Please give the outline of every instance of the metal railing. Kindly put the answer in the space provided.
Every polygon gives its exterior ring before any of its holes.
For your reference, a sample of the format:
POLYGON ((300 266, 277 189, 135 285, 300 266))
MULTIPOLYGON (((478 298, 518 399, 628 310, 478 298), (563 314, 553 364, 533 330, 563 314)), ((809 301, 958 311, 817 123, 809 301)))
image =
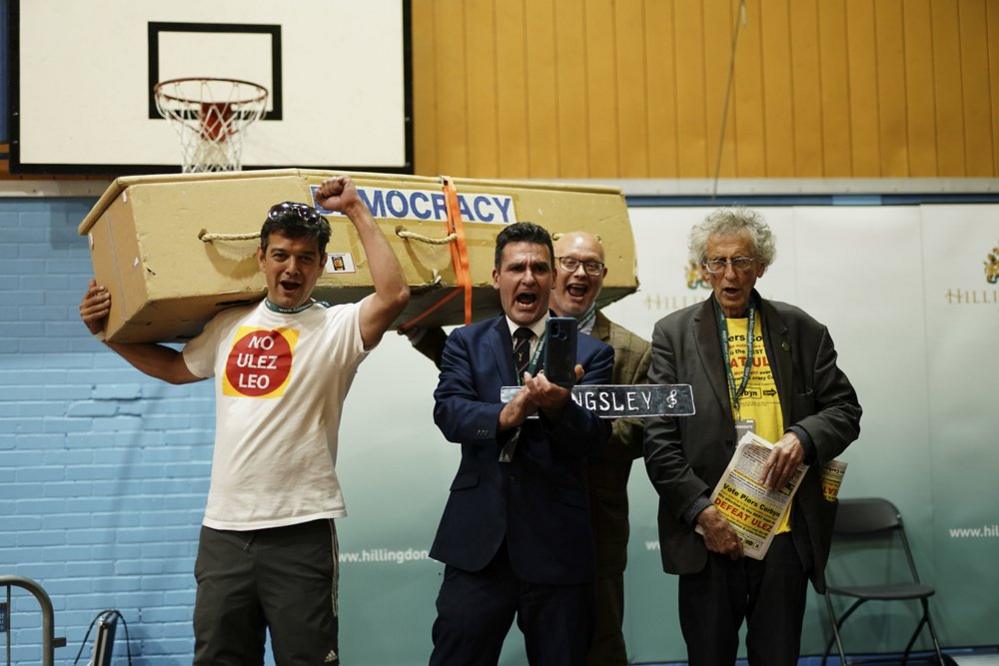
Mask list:
MULTIPOLYGON (((25 589, 33 595, 39 604, 42 615, 42 666, 54 666, 54 648, 66 646, 66 638, 54 636, 54 616, 52 604, 49 596, 42 586, 34 580, 18 576, 0 575, 0 587, 6 587, 6 604, 8 619, 12 616, 11 595, 11 587, 19 587, 25 589)), ((10 621, 8 621, 6 647, 7 665, 11 665, 11 630, 10 621)))

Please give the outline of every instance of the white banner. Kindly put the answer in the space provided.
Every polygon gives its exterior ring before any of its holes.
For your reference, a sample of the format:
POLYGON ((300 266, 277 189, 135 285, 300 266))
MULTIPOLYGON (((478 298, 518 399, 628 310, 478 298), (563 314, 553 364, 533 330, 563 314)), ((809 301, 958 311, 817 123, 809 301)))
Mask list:
MULTIPOLYGON (((763 297, 793 303, 827 325, 839 353, 839 364, 856 387, 864 410, 861 436, 841 458, 851 464, 840 497, 883 496, 897 503, 905 519, 922 578, 938 587, 932 605, 944 645, 995 644, 995 635, 986 618, 999 617, 999 574, 989 565, 999 553, 999 493, 994 482, 999 465, 999 416, 995 392, 999 369, 996 352, 999 335, 999 284, 988 282, 988 268, 999 271, 999 206, 979 205, 880 207, 795 207, 759 209, 777 236, 777 261, 756 284, 763 297)), ((686 244, 689 228, 710 212, 709 208, 632 208, 641 290, 604 310, 613 319, 648 339, 655 321, 671 312, 706 298, 710 292, 689 269, 686 244)), ((661 574, 656 525, 656 499, 640 462, 634 470, 630 487, 632 524, 627 589, 629 654, 637 661, 682 659, 685 653, 675 614, 676 578, 661 574), (648 577, 659 570, 660 581, 648 577)), ((916 618, 868 615, 871 621, 852 620, 850 645, 874 652, 892 651, 905 644, 916 618)), ((803 654, 821 653, 828 627, 813 594, 805 620, 803 654)))
MULTIPOLYGON (((764 297, 793 302, 827 325, 839 353, 839 363, 856 387, 864 410, 861 437, 841 458, 850 464, 840 497, 883 496, 895 501, 905 517, 921 575, 937 587, 932 609, 945 646, 996 643, 992 619, 999 616, 999 575, 991 565, 999 554, 999 494, 994 480, 999 466, 999 411, 994 391, 999 370, 996 354, 999 319, 999 286, 986 281, 986 262, 999 244, 999 206, 911 206, 907 207, 793 207, 760 209, 778 237, 777 261, 756 284, 764 297)), ((390 335, 361 367, 344 410, 338 471, 347 496, 350 518, 337 522, 344 554, 342 647, 359 664, 407 664, 427 657, 442 564, 421 557, 431 544, 459 458, 459 447, 444 440, 430 418, 438 372, 400 336, 390 335), (370 627, 397 626, 391 635, 372 635, 370 627)), ((657 500, 639 460, 630 480, 631 534, 626 582, 626 638, 632 662, 664 662, 686 658, 676 607, 676 578, 662 573, 656 524, 657 500)), ((702 301, 710 292, 687 267, 687 233, 711 208, 633 208, 633 219, 641 290, 605 310, 610 317, 647 339, 656 321, 676 309, 702 301)), ((848 628, 852 649, 877 652, 900 650, 918 618, 905 612, 888 614, 860 609, 848 628)), ((816 596, 810 593, 804 628, 803 654, 821 653, 829 628, 816 596)), ((513 628, 499 663, 505 666, 526 663, 522 636, 513 628)), ((880 569, 900 576, 899 562, 880 569)), ((843 566, 831 573, 851 574, 843 566)))

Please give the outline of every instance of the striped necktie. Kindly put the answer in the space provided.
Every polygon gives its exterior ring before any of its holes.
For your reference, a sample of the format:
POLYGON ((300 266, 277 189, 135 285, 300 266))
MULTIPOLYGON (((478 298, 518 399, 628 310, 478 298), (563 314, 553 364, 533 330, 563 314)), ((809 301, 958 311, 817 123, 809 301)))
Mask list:
POLYGON ((513 334, 514 339, 513 356, 518 382, 528 368, 530 363, 530 345, 531 341, 534 336, 533 332, 527 327, 520 327, 513 334))

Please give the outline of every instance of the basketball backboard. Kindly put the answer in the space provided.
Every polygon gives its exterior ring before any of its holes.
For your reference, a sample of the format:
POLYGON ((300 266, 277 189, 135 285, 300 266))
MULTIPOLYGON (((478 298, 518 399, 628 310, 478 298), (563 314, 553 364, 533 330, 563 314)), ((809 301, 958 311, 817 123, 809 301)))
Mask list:
POLYGON ((296 0, 292 3, 269 0, 205 0, 68 2, 61 0, 11 0, 11 171, 18 173, 142 173, 178 171, 181 159, 176 134, 157 111, 151 88, 159 81, 184 77, 217 77, 247 80, 263 85, 270 92, 265 116, 246 131, 243 146, 243 168, 304 167, 412 172, 412 148, 408 0, 296 0))

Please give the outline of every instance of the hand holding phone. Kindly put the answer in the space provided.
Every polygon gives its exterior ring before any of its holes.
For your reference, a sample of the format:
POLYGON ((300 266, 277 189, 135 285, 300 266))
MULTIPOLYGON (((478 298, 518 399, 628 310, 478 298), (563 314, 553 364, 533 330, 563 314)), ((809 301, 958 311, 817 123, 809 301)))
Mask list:
POLYGON ((576 362, 578 325, 576 319, 571 317, 551 317, 546 323, 546 342, 544 354, 544 370, 546 378, 553 383, 566 388, 571 388, 576 382, 575 368, 576 362))

